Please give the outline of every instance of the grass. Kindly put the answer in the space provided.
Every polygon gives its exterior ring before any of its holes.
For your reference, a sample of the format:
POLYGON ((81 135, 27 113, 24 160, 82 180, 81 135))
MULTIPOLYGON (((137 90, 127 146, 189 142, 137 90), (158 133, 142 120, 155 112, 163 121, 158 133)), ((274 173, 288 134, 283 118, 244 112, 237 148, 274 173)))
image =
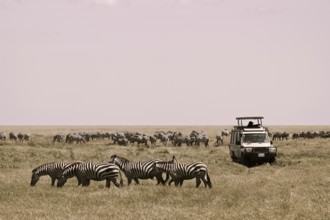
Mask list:
MULTIPOLYGON (((104 126, 94 127, 40 127, 0 127, 0 131, 19 131, 31 133, 31 141, 22 143, 7 141, 0 143, 0 219, 108 219, 112 218, 121 219, 330 219, 330 150, 330 140, 322 139, 278 141, 274 143, 278 148, 279 152, 276 165, 265 164, 250 168, 231 162, 227 145, 230 138, 225 138, 225 146, 213 147, 216 133, 231 126, 177 127, 108 127, 104 126), (79 160, 99 162, 107 162, 114 153, 132 160, 163 159, 170 159, 174 154, 180 162, 202 161, 207 164, 213 187, 212 189, 205 189, 203 185, 196 189, 194 180, 185 181, 182 187, 166 186, 156 186, 156 180, 141 180, 139 185, 132 184, 127 188, 127 181, 124 176, 124 187, 120 189, 115 188, 112 184, 110 189, 105 187, 105 181, 99 182, 92 181, 89 187, 84 188, 76 186, 77 182, 75 178, 70 179, 63 188, 52 187, 49 176, 42 176, 35 187, 30 187, 31 173, 32 169, 46 162, 79 160), (74 131, 98 131, 108 131, 131 130, 152 134, 157 130, 180 130, 184 133, 188 133, 193 130, 203 130, 208 133, 211 139, 210 147, 174 147, 170 144, 166 147, 159 144, 154 147, 131 146, 125 147, 114 145, 108 140, 96 141, 85 144, 51 144, 51 136, 57 133, 66 133, 74 131)), ((330 130, 330 126, 315 127, 299 126, 270 126, 271 131, 287 131, 330 130)))

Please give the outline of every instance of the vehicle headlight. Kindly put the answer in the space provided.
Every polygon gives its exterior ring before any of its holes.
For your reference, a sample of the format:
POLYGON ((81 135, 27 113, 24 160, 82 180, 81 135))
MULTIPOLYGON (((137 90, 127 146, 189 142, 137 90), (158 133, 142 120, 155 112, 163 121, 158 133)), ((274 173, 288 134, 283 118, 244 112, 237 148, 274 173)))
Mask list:
POLYGON ((250 152, 252 152, 252 148, 245 148, 245 151, 249 153, 250 152))
POLYGON ((269 150, 270 153, 275 153, 276 152, 276 148, 274 147, 270 147, 269 150))

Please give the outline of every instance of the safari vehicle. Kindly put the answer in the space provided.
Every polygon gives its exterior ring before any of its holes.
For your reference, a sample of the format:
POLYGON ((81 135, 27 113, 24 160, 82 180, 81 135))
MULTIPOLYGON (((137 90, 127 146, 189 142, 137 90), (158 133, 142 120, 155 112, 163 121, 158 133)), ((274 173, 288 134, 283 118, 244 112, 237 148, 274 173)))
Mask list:
POLYGON ((268 129, 262 126, 262 121, 263 117, 258 116, 256 117, 236 117, 237 125, 232 129, 229 147, 229 152, 231 157, 233 161, 239 162, 243 164, 248 166, 254 163, 264 162, 268 162, 272 163, 275 162, 275 158, 277 153, 277 148, 273 146, 273 144, 268 134, 268 129))

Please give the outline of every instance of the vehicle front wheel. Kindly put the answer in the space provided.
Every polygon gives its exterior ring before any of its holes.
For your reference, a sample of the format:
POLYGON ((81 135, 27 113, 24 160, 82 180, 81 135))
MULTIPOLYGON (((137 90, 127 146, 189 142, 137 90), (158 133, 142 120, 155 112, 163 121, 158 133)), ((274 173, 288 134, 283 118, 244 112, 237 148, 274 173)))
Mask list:
POLYGON ((241 164, 242 164, 248 167, 250 166, 250 161, 246 156, 242 154, 241 157, 241 164))
POLYGON ((236 162, 237 160, 236 156, 235 156, 233 151, 230 151, 230 156, 232 160, 232 161, 236 162))
POLYGON ((273 157, 269 159, 269 163, 272 164, 276 162, 276 158, 274 157, 273 157))

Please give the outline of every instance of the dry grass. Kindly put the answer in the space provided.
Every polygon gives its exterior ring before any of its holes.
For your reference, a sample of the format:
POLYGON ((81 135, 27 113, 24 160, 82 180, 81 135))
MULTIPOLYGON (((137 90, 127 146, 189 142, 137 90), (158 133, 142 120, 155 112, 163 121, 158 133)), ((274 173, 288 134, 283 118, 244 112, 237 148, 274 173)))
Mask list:
MULTIPOLYGON (((225 141, 226 146, 218 147, 212 147, 216 133, 232 126, 176 127, 108 127, 104 126, 92 127, 71 127, 1 127, 0 131, 20 131, 30 133, 33 137, 28 143, 0 142, 0 219, 108 219, 112 218, 121 219, 330 219, 330 212, 329 208, 330 200, 330 140, 319 139, 307 140, 292 140, 275 142, 279 152, 276 165, 266 164, 249 169, 239 164, 231 162, 228 153, 228 137, 225 141), (105 188, 105 182, 92 182, 89 188, 76 187, 76 180, 71 178, 63 188, 50 187, 50 178, 45 176, 41 178, 35 187, 30 187, 31 170, 40 164, 52 161, 61 161, 84 160, 99 162, 107 162, 112 154, 117 154, 132 160, 145 160, 154 158, 170 159, 173 154, 182 162, 202 161, 208 165, 213 189, 195 188, 195 180, 185 181, 181 188, 165 186, 156 186, 156 180, 142 180, 140 185, 133 184, 128 187, 125 178, 125 186, 119 190, 112 185, 110 189, 105 188), (66 133, 74 131, 109 131, 128 130, 145 132, 152 134, 157 130, 180 130, 187 134, 193 129, 206 131, 213 141, 208 148, 202 147, 166 147, 159 145, 153 148, 139 147, 135 146, 123 147, 111 144, 108 140, 92 142, 84 145, 51 144, 51 136, 57 133, 66 133)), ((330 130, 330 126, 317 126, 313 127, 301 126, 270 126, 271 131, 285 131, 330 130)))

